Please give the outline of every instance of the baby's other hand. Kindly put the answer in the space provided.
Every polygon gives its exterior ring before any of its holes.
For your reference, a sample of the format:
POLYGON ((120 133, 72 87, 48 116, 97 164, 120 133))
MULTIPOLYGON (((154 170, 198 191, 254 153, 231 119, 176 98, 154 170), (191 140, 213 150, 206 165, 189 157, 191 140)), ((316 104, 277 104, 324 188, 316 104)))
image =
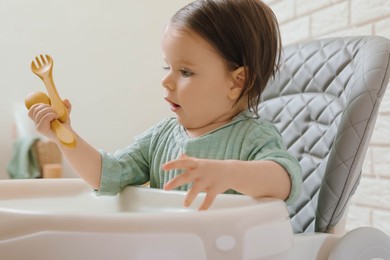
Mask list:
POLYGON ((166 171, 177 169, 182 169, 184 172, 171 180, 164 185, 164 190, 171 190, 186 183, 192 183, 192 187, 188 192, 184 202, 185 207, 190 206, 193 201, 200 192, 204 191, 206 192, 206 196, 199 210, 205 210, 209 208, 218 194, 222 193, 229 189, 229 178, 227 162, 226 161, 218 160, 200 159, 183 155, 182 155, 177 159, 166 163, 161 167, 166 171))

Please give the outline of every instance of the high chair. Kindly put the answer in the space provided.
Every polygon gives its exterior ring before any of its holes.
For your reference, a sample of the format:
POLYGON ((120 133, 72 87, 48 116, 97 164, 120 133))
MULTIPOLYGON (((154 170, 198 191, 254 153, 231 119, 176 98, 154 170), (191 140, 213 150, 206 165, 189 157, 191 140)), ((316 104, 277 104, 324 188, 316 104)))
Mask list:
MULTIPOLYGON (((273 81, 268 84, 262 96, 260 104, 260 116, 274 123, 281 133, 289 151, 297 157, 301 165, 303 173, 303 190, 298 202, 293 206, 288 208, 294 233, 342 233, 349 201, 359 183, 363 163, 376 121, 379 107, 389 81, 390 69, 390 40, 377 36, 362 36, 360 37, 342 37, 316 40, 286 47, 283 51, 284 63, 273 81)), ((359 259, 353 257, 345 259, 359 259)), ((389 241, 387 250, 390 250, 389 241)))
POLYGON ((283 52, 285 59, 280 72, 266 88, 262 96, 260 107, 260 116, 274 123, 281 133, 288 149, 300 162, 303 172, 303 190, 298 203, 289 210, 295 232, 330 232, 343 216, 349 201, 359 182, 363 163, 378 113, 379 106, 385 92, 389 78, 390 45, 389 40, 376 36, 367 37, 357 37, 322 39, 286 47, 283 52))
POLYGON ((303 169, 303 191, 297 203, 287 209, 281 200, 262 199, 258 200, 245 196, 219 194, 209 210, 200 212, 196 210, 204 198, 204 194, 200 194, 190 208, 182 208, 185 192, 170 192, 142 187, 127 187, 116 196, 95 196, 90 187, 79 179, 0 181, 0 259, 187 259, 202 260, 229 259, 233 260, 266 259, 340 260, 353 259, 390 259, 390 237, 378 229, 366 227, 343 234, 343 223, 350 199, 359 183, 363 162, 390 74, 390 40, 377 36, 363 36, 321 39, 285 47, 283 51, 284 61, 280 71, 264 90, 259 107, 260 116, 274 123, 281 133, 289 151, 297 157, 303 169))

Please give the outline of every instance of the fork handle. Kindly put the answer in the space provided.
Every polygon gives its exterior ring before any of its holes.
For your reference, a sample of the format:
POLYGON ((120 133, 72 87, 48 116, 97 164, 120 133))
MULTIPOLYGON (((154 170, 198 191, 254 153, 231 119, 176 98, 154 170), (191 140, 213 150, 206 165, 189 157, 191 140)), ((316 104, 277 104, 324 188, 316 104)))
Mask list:
POLYGON ((68 113, 67 109, 65 105, 62 101, 58 93, 53 80, 52 74, 51 73, 47 75, 46 75, 42 78, 48 93, 51 102, 51 106, 55 109, 59 116, 59 121, 62 122, 66 122, 68 119, 68 113))
POLYGON ((63 145, 69 148, 72 148, 76 146, 76 139, 72 132, 67 128, 63 125, 62 125, 60 121, 55 119, 56 120, 51 121, 51 127, 57 137, 63 145))

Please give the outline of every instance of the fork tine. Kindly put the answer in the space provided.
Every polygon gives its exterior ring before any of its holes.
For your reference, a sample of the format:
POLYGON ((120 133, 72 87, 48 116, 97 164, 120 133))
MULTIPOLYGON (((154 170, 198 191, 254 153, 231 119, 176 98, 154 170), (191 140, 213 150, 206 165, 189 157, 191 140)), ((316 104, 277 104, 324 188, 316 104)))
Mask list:
POLYGON ((48 63, 52 63, 52 59, 51 56, 46 54, 47 55, 45 55, 48 63))
POLYGON ((35 58, 37 65, 38 68, 43 66, 42 65, 42 64, 38 56, 35 57, 35 58))
POLYGON ((37 70, 37 67, 34 61, 34 59, 31 63, 31 67, 33 70, 37 70))
POLYGON ((40 57, 40 61, 41 60, 43 65, 45 65, 47 63, 43 55, 41 53, 40 57))

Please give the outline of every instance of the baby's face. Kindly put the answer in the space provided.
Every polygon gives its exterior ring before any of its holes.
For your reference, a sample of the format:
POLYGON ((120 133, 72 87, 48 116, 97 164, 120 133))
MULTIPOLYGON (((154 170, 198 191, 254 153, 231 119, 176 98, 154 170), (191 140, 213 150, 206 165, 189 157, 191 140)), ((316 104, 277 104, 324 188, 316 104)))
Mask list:
POLYGON ((235 86, 233 72, 229 70, 226 62, 210 44, 197 34, 191 32, 187 30, 178 30, 172 26, 168 26, 163 34, 162 47, 165 61, 167 65, 166 69, 167 73, 161 81, 166 90, 165 98, 170 105, 171 109, 177 116, 178 120, 186 129, 191 136, 199 136, 215 129, 227 123, 238 113, 237 109, 233 109, 234 99, 231 94, 235 86))

